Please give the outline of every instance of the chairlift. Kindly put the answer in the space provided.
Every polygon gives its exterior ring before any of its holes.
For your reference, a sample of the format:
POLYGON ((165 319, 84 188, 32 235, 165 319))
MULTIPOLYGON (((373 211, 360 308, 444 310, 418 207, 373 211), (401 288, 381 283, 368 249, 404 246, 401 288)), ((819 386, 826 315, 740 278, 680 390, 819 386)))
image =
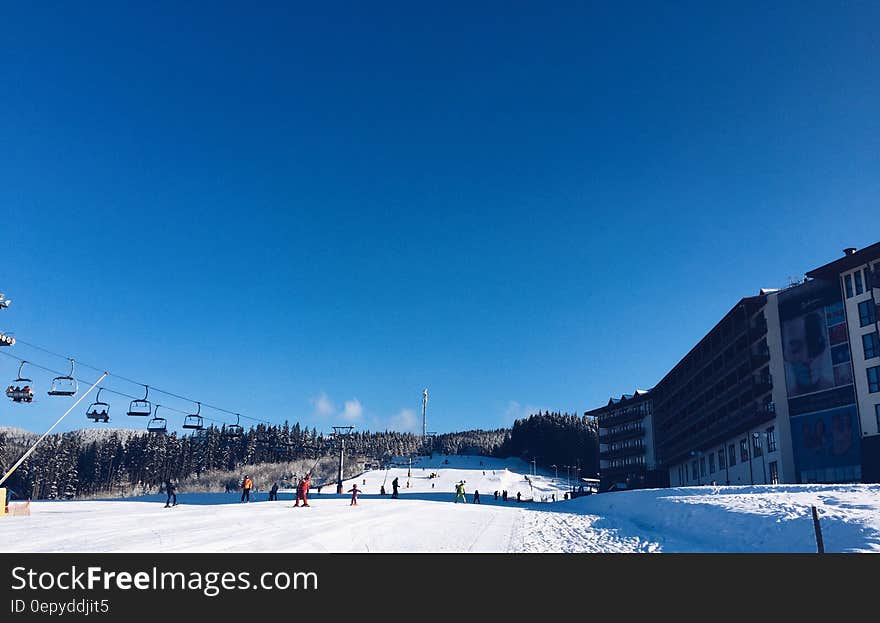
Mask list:
POLYGON ((151 403, 147 400, 149 387, 145 385, 145 397, 139 400, 137 399, 131 401, 129 409, 127 413, 128 416, 141 416, 143 417, 150 416, 153 410, 151 403))
POLYGON ((100 421, 105 423, 109 422, 109 410, 110 406, 107 402, 100 401, 100 395, 104 388, 99 388, 99 389, 95 402, 92 403, 87 410, 86 417, 95 421, 96 423, 100 421))
POLYGON ((240 414, 236 414, 237 419, 235 424, 231 424, 227 426, 227 435, 232 438, 236 438, 240 437, 243 433, 243 427, 239 423, 240 414))
POLYGON ((22 359, 19 369, 17 377, 6 390, 6 395, 16 403, 32 403, 34 395, 32 388, 33 382, 31 379, 22 377, 22 368, 27 362, 22 359))
POLYGON ((148 432, 156 434, 163 434, 167 432, 167 420, 163 417, 158 417, 156 414, 160 405, 157 404, 153 413, 153 418, 148 422, 147 429, 148 432))
POLYGON ((70 362, 70 373, 67 375, 55 377, 52 381, 48 395, 53 396, 74 396, 78 390, 77 380, 73 377, 74 371, 74 361, 71 357, 70 362))
POLYGON ((198 408, 196 414, 190 414, 186 416, 182 427, 185 429, 200 430, 204 430, 203 419, 200 415, 201 403, 197 402, 198 408))

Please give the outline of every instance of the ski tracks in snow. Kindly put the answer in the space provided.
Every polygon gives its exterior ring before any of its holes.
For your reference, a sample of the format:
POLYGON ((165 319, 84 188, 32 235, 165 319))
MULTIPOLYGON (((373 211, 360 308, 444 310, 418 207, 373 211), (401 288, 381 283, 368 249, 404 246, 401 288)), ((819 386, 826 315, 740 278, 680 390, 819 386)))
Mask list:
POLYGON ((647 553, 660 551, 660 545, 636 535, 625 534, 619 529, 602 528, 596 525, 603 518, 598 516, 557 512, 522 510, 521 519, 512 535, 511 542, 511 551, 518 551, 528 553, 647 553))

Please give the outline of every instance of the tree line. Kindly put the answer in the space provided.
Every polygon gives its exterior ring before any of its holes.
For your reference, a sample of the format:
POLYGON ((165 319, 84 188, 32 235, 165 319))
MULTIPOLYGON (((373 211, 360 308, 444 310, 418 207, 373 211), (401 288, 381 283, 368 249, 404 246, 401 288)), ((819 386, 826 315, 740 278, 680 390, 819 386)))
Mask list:
MULTIPOLYGON (((109 431, 99 438, 77 431, 48 436, 4 484, 21 496, 36 499, 64 499, 133 490, 149 491, 169 479, 182 481, 210 471, 223 470, 229 471, 265 463, 280 463, 338 455, 338 440, 315 430, 286 422, 282 425, 258 425, 233 436, 226 427, 210 427, 192 435, 156 435, 145 432, 109 431)), ((599 464, 595 428, 576 416, 546 412, 516 421, 511 429, 475 430, 448 433, 424 438, 413 433, 356 431, 345 437, 346 455, 380 463, 394 458, 434 453, 447 454, 479 454, 484 456, 534 458, 542 465, 580 459, 583 466, 599 464)), ((4 473, 29 445, 28 440, 0 433, 0 456, 4 473)))

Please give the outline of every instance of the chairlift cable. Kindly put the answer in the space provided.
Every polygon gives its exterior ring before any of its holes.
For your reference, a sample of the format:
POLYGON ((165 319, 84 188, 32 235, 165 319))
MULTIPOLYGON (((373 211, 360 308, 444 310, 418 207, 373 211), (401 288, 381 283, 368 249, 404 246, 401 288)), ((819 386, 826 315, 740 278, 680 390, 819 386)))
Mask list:
MULTIPOLYGON (((151 385, 150 390, 188 402, 201 405, 219 412, 237 416, 245 419, 270 425, 276 425, 270 421, 243 415, 237 412, 186 397, 151 385)), ((64 355, 38 345, 16 338, 17 343, 69 361, 73 358, 64 355)), ((108 376, 116 378, 145 388, 145 384, 115 373, 108 373, 108 376)), ((43 370, 60 376, 64 376, 62 372, 27 362, 32 365, 43 370)), ((77 360, 79 366, 99 371, 104 371, 100 368, 77 360)), ((136 397, 114 390, 107 389, 108 392, 135 399, 136 397)), ((216 423, 226 424, 225 421, 217 420, 203 416, 205 420, 216 423)), ((21 361, 23 360, 3 351, 1 353, 21 361)), ((185 415, 185 411, 165 407, 185 415)))

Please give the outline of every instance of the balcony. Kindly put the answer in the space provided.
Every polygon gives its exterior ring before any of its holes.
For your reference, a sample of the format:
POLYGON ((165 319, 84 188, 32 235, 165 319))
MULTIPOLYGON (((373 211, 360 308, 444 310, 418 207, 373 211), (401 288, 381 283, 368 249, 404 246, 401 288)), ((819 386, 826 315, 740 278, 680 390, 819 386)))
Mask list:
POLYGON ((769 363, 770 359, 770 354, 769 350, 762 350, 758 352, 751 355, 751 366, 753 370, 758 369, 769 363))
POLYGON ((645 444, 641 443, 634 446, 615 449, 616 450, 608 450, 600 451, 599 458, 608 460, 616 458, 623 458, 629 456, 645 454, 645 444))
POLYGON ((638 426, 633 428, 612 433, 602 433, 600 430, 599 441, 601 444, 605 444, 620 440, 637 437, 644 436, 645 431, 643 426, 638 426))
POLYGON ((766 319, 763 315, 758 318, 755 321, 749 328, 749 339, 752 343, 767 334, 768 328, 766 319))
POLYGON ((631 412, 623 412, 609 417, 607 416, 599 418, 599 427, 606 428, 619 424, 631 421, 639 421, 645 418, 646 414, 641 412, 634 408, 631 412))
POLYGON ((770 402, 761 405, 751 404, 735 411, 709 424, 702 430, 694 435, 669 444, 665 444, 660 450, 665 464, 671 464, 690 456, 690 451, 705 449, 736 436, 758 425, 773 419, 775 415, 774 403, 770 402))
POLYGON ((771 391, 773 387, 772 377, 768 375, 767 376, 763 376, 756 379, 754 384, 753 393, 754 397, 759 397, 771 391))

